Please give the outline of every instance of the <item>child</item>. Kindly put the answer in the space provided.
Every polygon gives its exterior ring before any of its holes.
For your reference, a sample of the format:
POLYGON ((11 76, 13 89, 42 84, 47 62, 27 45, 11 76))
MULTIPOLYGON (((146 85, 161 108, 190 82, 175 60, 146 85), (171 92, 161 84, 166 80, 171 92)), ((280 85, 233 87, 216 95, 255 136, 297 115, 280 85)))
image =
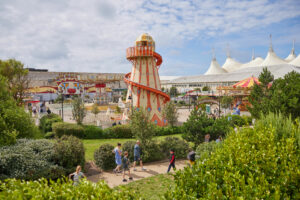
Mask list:
POLYGON ((133 179, 131 175, 130 174, 129 164, 128 153, 126 150, 124 153, 124 156, 122 160, 123 174, 123 182, 127 182, 127 179, 125 179, 125 172, 128 171, 129 180, 132 180, 133 179))
POLYGON ((69 175, 70 180, 72 176, 73 177, 72 180, 74 181, 74 185, 78 185, 80 181, 81 178, 83 177, 87 178, 86 177, 81 171, 81 167, 79 164, 76 169, 76 172, 73 173, 69 175))
POLYGON ((189 161, 190 166, 193 166, 195 163, 195 155, 196 155, 194 151, 190 149, 190 152, 189 152, 187 157, 189 161))
POLYGON ((174 150, 170 150, 170 160, 169 158, 170 162, 167 172, 168 174, 172 166, 174 171, 176 170, 175 163, 175 157, 174 150))

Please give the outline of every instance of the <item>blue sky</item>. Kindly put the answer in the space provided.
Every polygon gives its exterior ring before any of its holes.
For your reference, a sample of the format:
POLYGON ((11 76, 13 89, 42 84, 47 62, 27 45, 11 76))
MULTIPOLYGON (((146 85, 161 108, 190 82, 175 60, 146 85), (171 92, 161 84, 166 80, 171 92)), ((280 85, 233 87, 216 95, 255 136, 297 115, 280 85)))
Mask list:
POLYGON ((248 62, 251 58, 253 48, 256 56, 266 57, 269 44, 269 34, 272 34, 273 44, 274 49, 278 56, 284 58, 290 53, 293 39, 297 40, 295 46, 297 56, 300 52, 300 0, 255 0, 251 1, 221 0, 184 1, 180 0, 115 0, 111 1, 101 0, 54 0, 50 1, 34 0, 5 0, 0 2, 0 46, 6 48, 0 48, 0 59, 15 58, 22 61, 27 67, 45 68, 51 71, 103 72, 120 72, 125 73, 131 71, 131 64, 125 59, 125 51, 127 47, 133 46, 135 40, 141 33, 146 32, 153 36, 156 43, 157 52, 161 54, 164 61, 160 69, 160 75, 192 75, 205 73, 209 65, 212 57, 212 48, 214 48, 218 62, 222 65, 226 58, 226 50, 228 45, 232 57, 241 62, 248 62))

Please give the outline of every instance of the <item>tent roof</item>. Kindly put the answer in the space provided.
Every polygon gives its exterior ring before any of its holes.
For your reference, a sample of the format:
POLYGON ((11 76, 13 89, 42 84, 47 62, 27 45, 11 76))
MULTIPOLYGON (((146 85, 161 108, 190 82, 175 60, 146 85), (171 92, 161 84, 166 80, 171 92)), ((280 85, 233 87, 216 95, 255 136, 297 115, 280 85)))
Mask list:
POLYGON ((264 61, 261 57, 258 57, 254 59, 249 62, 242 65, 241 68, 253 67, 257 67, 259 65, 264 61))
POLYGON ((228 72, 222 68, 221 68, 219 64, 215 58, 213 58, 211 62, 210 66, 206 72, 205 71, 205 75, 214 74, 223 74, 228 72))
POLYGON ((245 79, 233 85, 232 87, 235 88, 241 87, 242 88, 249 88, 253 87, 256 82, 256 84, 260 84, 260 83, 258 79, 258 78, 252 76, 250 77, 245 79))
POLYGON ((231 72, 240 68, 242 64, 243 63, 240 63, 235 60, 229 56, 228 56, 225 62, 222 67, 224 69, 229 72, 231 72))
POLYGON ((300 54, 292 61, 288 63, 291 64, 291 65, 300 67, 300 54))
POLYGON ((278 57, 273 50, 269 50, 269 51, 266 58, 265 59, 259 66, 268 66, 275 65, 286 64, 288 63, 284 60, 278 57))

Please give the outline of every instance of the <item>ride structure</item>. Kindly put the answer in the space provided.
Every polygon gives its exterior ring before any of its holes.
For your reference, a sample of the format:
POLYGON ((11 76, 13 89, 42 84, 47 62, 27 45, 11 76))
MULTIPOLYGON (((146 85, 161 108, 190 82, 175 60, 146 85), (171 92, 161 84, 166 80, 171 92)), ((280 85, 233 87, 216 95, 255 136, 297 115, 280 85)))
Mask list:
POLYGON ((160 126, 168 125, 166 119, 163 119, 162 110, 165 105, 171 98, 165 93, 161 91, 161 85, 159 76, 158 71, 160 66, 162 62, 162 58, 159 54, 155 52, 155 43, 151 36, 145 33, 138 37, 135 43, 135 46, 127 48, 126 54, 126 58, 132 63, 132 72, 126 74, 124 80, 128 85, 127 102, 131 104, 131 110, 135 107, 138 111, 141 108, 145 109, 149 112, 151 121, 160 126))

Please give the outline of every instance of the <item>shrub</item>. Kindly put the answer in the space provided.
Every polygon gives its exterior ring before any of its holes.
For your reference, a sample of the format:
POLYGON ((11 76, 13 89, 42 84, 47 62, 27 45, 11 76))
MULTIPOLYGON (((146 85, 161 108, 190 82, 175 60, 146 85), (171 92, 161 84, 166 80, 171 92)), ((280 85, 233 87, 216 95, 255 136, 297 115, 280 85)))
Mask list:
POLYGON ((141 158, 145 163, 148 162, 156 161, 161 160, 165 157, 162 151, 161 147, 156 141, 150 140, 145 144, 141 143, 141 158))
POLYGON ((220 146, 221 144, 222 143, 217 143, 214 141, 210 141, 212 142, 206 142, 199 144, 196 150, 196 157, 197 159, 201 159, 205 157, 209 157, 214 151, 215 153, 216 148, 220 146))
POLYGON ((12 179, 9 179, 3 182, 0 182, 0 199, 5 199, 9 200, 18 199, 39 199, 43 200, 54 199, 94 199, 109 200, 113 199, 128 200, 138 199, 138 198, 135 192, 127 189, 125 190, 121 190, 111 189, 104 181, 100 181, 97 183, 93 183, 89 181, 83 180, 75 188, 72 182, 65 179, 60 179, 56 181, 49 181, 43 178, 37 181, 24 181, 12 179))
POLYGON ((128 153, 128 157, 131 163, 132 162, 134 161, 134 147, 136 143, 135 141, 128 141, 122 144, 122 148, 123 152, 127 151, 128 153))
POLYGON ((40 129, 43 133, 52 132, 52 124, 56 122, 62 122, 62 120, 60 116, 56 114, 52 113, 50 114, 44 115, 40 120, 39 127, 40 129))
POLYGON ((108 144, 103 144, 105 145, 101 145, 94 153, 94 159, 97 166, 104 170, 106 170, 114 168, 116 166, 115 161, 115 156, 113 152, 114 147, 112 145, 108 144))
POLYGON ((44 138, 48 139, 52 139, 55 138, 55 133, 51 132, 47 132, 44 137, 44 138))
POLYGON ((294 136, 289 136, 276 140, 276 131, 268 125, 265 127, 261 126, 254 129, 247 128, 241 129, 236 133, 233 130, 222 143, 222 147, 217 149, 208 157, 198 160, 193 168, 186 168, 175 175, 175 181, 176 185, 173 191, 165 194, 166 199, 246 199, 250 197, 252 199, 297 199, 299 194, 299 170, 300 162, 298 150, 294 144, 295 140, 294 136))
POLYGON ((0 148, 0 179, 12 178, 23 179, 37 179, 41 177, 56 179, 57 178, 64 174, 63 168, 54 164, 53 162, 54 148, 54 143, 47 140, 35 140, 19 139, 15 145, 7 146, 0 148))
POLYGON ((119 125, 115 126, 108 128, 104 130, 104 138, 133 138, 133 134, 129 125, 119 125))
POLYGON ((100 128, 96 126, 92 125, 88 125, 84 126, 84 138, 87 139, 98 139, 103 138, 103 130, 100 128))
POLYGON ((237 126, 241 127, 248 124, 248 123, 245 118, 244 118, 239 115, 229 115, 228 117, 232 118, 230 119, 230 123, 232 127, 237 126))
POLYGON ((76 137, 72 136, 66 136, 66 135, 62 137, 57 139, 54 145, 54 162, 60 166, 64 167, 66 174, 70 173, 74 171, 77 165, 82 165, 80 166, 84 167, 85 161, 85 152, 83 144, 81 140, 76 137))
POLYGON ((170 154, 169 153, 172 148, 175 152, 176 158, 186 158, 187 156, 188 151, 189 147, 189 144, 185 141, 176 137, 166 137, 160 144, 163 153, 167 158, 170 154))
POLYGON ((62 137, 64 135, 71 135, 75 136, 79 138, 84 138, 85 132, 84 133, 84 128, 80 125, 68 123, 60 122, 56 122, 58 123, 54 123, 52 127, 53 129, 53 131, 57 137, 62 137))

